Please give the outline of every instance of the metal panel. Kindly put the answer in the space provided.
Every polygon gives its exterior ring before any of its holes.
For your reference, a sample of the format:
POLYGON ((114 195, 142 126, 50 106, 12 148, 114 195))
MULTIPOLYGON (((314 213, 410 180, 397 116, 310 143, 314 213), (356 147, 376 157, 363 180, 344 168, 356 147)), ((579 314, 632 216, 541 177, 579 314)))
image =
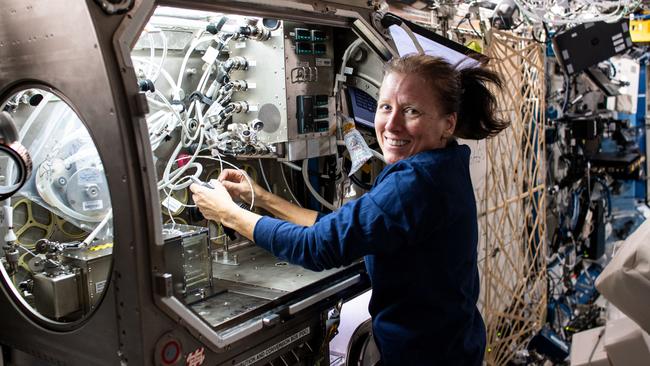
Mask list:
POLYGON ((112 259, 112 246, 106 248, 97 250, 81 250, 75 253, 66 253, 66 262, 81 270, 81 288, 83 305, 86 311, 94 308, 101 299, 101 297, 108 284, 112 259))
POLYGON ((35 306, 39 313, 50 318, 59 319, 81 310, 81 302, 79 296, 79 276, 73 273, 66 273, 58 275, 49 276, 43 273, 38 273, 34 278, 34 286, 35 306))
MULTIPOLYGON (((104 297, 90 317, 81 322, 72 324, 49 324, 42 318, 19 309, 17 295, 3 282, 0 304, 4 324, 0 328, 0 344, 21 355, 19 364, 113 365, 118 364, 152 365, 161 340, 171 336, 183 346, 183 356, 205 350, 205 364, 219 364, 247 360, 310 325, 313 329, 305 340, 320 339, 318 330, 322 323, 322 314, 336 301, 333 295, 283 321, 282 326, 261 323, 256 319, 218 334, 176 298, 162 296, 154 291, 154 280, 164 266, 162 227, 154 164, 143 117, 146 111, 146 104, 139 92, 130 58, 130 50, 155 5, 154 0, 136 0, 134 8, 125 15, 108 16, 93 0, 3 0, 0 9, 0 100, 4 99, 20 85, 35 84, 50 88, 67 101, 86 124, 104 164, 114 211, 114 261, 104 297), (228 344, 223 348, 213 347, 228 344)), ((163 2, 211 10, 232 9, 244 14, 286 16, 295 20, 317 21, 322 24, 348 26, 357 18, 368 18, 368 9, 353 10, 349 5, 336 12, 336 5, 325 2, 291 2, 199 0, 163 2)), ((335 296, 347 297, 367 287, 367 282, 344 289, 335 296)), ((327 284, 320 283, 321 288, 310 288, 303 297, 322 290, 327 284)), ((354 268, 340 276, 347 276, 360 269, 354 268)), ((288 297, 293 303, 299 299, 288 297)))
POLYGON ((231 51, 231 57, 240 56, 246 57, 250 62, 254 62, 254 66, 250 66, 245 70, 236 70, 231 75, 232 80, 243 79, 256 84, 254 89, 249 88, 246 92, 235 93, 232 101, 247 100, 254 110, 233 116, 233 122, 246 124, 256 118, 260 119, 266 124, 259 136, 261 140, 268 144, 287 141, 287 113, 286 104, 284 100, 286 92, 284 85, 285 68, 283 55, 285 51, 283 39, 283 26, 272 32, 270 39, 265 41, 249 40, 234 41, 234 47, 231 51), (266 112, 270 106, 275 106, 276 112, 272 113, 266 112), (280 115, 279 121, 276 115, 280 115), (261 109, 262 113, 257 112, 261 109))
MULTIPOLYGON (((110 70, 104 62, 104 52, 111 52, 110 40, 97 38, 92 14, 98 15, 99 10, 93 2, 60 0, 44 1, 6 0, 0 5, 0 100, 4 100, 22 85, 39 85, 46 89, 50 88, 66 99, 86 124, 100 154, 104 159, 112 199, 120 205, 114 208, 116 253, 126 258, 134 256, 127 253, 133 240, 146 241, 146 231, 136 233, 135 227, 145 227, 146 216, 134 215, 142 204, 142 195, 135 194, 136 185, 141 185, 141 177, 134 174, 137 163, 137 155, 133 141, 133 133, 125 131, 127 110, 124 104, 120 107, 115 104, 113 90, 118 90, 109 77, 110 70)), ((33 323, 49 324, 46 320, 25 309, 14 290, 3 281, 0 310, 3 314, 3 325, 0 330, 0 343, 20 349, 35 356, 61 364, 95 365, 108 362, 115 363, 119 359, 116 352, 119 347, 116 317, 116 301, 110 285, 101 307, 83 322, 50 324, 46 327, 67 331, 53 336, 52 331, 33 323)), ((120 18, 114 18, 112 26, 120 18)), ((128 265, 124 259, 121 264, 128 265)))

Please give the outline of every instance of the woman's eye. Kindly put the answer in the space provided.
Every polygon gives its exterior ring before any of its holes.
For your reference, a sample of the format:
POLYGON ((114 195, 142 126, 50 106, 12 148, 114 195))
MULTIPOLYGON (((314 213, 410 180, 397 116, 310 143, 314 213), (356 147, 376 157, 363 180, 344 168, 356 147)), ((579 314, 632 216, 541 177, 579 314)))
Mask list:
POLYGON ((416 109, 412 108, 408 108, 404 109, 404 114, 408 116, 418 116, 420 113, 416 109))

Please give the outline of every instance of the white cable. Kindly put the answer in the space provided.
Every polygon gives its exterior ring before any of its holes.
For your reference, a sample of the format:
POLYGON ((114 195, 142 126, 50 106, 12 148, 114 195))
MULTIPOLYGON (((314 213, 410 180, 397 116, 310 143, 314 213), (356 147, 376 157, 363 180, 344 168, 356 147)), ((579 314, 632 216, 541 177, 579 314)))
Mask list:
MULTIPOLYGON (((172 154, 168 163, 165 168, 162 181, 158 183, 158 189, 169 187, 173 189, 181 189, 189 186, 192 183, 185 183, 177 186, 172 183, 183 175, 184 172, 191 167, 197 168, 198 175, 202 170, 202 166, 199 164, 194 164, 194 161, 198 155, 200 150, 197 148, 195 152, 184 166, 170 173, 170 171, 182 147, 182 142, 179 143, 172 154)), ((204 130, 202 124, 199 127, 200 130, 198 146, 203 146, 204 130)))
POLYGON ((345 78, 345 69, 349 58, 351 54, 359 45, 363 43, 363 39, 359 38, 351 43, 345 50, 342 58, 342 62, 339 73, 335 77, 335 81, 333 91, 333 95, 337 95, 340 88, 339 84, 341 80, 345 78))
POLYGON ((158 78, 160 75, 163 68, 164 63, 166 59, 168 48, 167 38, 162 30, 157 30, 161 38, 162 42, 162 52, 161 59, 159 65, 154 74, 151 78, 150 80, 155 83, 158 78))
POLYGON ((383 162, 386 163, 386 161, 383 155, 377 151, 373 149, 370 149, 372 154, 378 159, 383 162))
POLYGON ((284 182, 291 197, 296 204, 300 207, 302 207, 302 206, 293 193, 291 187, 290 187, 283 168, 281 164, 279 167, 281 171, 282 178, 284 182))
POLYGON ((145 78, 150 79, 151 81, 151 76, 154 72, 153 68, 155 57, 155 48, 153 36, 151 33, 147 31, 147 37, 149 41, 150 45, 150 61, 148 69, 148 72, 145 72, 145 78))
POLYGON ((419 55, 424 55, 425 53, 424 48, 423 50, 422 46, 415 36, 411 29, 403 22, 401 22, 400 27, 404 30, 411 40, 413 44, 417 50, 419 55))
POLYGON ((251 181, 246 172, 233 164, 232 164, 227 161, 222 160, 220 157, 218 159, 211 156, 199 155, 197 158, 212 160, 219 161, 219 162, 230 166, 240 172, 244 174, 241 174, 244 176, 248 183, 251 191, 251 199, 250 210, 253 210, 255 201, 255 195, 253 186, 251 181))
POLYGON ((268 191, 272 193, 272 191, 269 183, 266 177, 261 159, 258 159, 260 170, 263 180, 268 191))
POLYGON ((324 206, 333 211, 337 208, 331 203, 324 199, 313 187, 309 179, 308 172, 308 159, 304 159, 302 167, 302 174, 305 184, 310 192, 317 200, 319 202, 324 206))
POLYGON ((86 238, 82 243, 82 246, 85 247, 89 245, 95 238, 98 234, 104 227, 112 217, 112 208, 105 216, 104 218, 95 228, 86 238))
POLYGON ((19 244, 18 243, 18 247, 24 250, 30 254, 35 257, 37 256, 37 254, 33 252, 29 249, 23 245, 19 244))
MULTIPOLYGON (((171 86, 172 90, 176 90, 178 88, 171 75, 163 68, 161 68, 160 73, 168 83, 171 86)), ((133 57, 132 59, 137 62, 142 63, 146 63, 151 65, 152 63, 150 60, 137 57, 133 57)))
POLYGON ((294 170, 298 171, 302 171, 302 168, 299 166, 291 162, 285 161, 284 160, 283 164, 289 167, 294 170))
POLYGON ((210 36, 205 37, 195 40, 190 46, 183 59, 177 80, 176 85, 176 90, 174 90, 174 99, 180 99, 180 92, 182 84, 183 77, 185 73, 185 69, 191 55, 198 45, 202 43, 212 41, 214 37, 210 36))
MULTIPOLYGON (((291 162, 285 161, 284 161, 281 163, 287 166, 296 171, 301 172, 302 170, 303 169, 299 166, 291 162)), ((331 178, 327 175, 323 174, 319 176, 322 178, 327 179, 331 178)))
POLYGON ((534 22, 543 22, 553 25, 580 24, 586 22, 605 21, 610 22, 619 20, 634 10, 641 4, 640 0, 630 2, 626 0, 610 1, 584 0, 573 2, 574 7, 567 7, 564 3, 557 0, 540 0, 536 1, 524 0, 514 0, 523 15, 534 22), (605 12, 599 8, 610 8, 615 6, 615 10, 609 12, 605 12))
MULTIPOLYGON (((169 204, 165 205, 166 209, 167 209, 168 215, 170 218, 170 220, 174 226, 176 223, 174 217, 169 206, 171 206, 169 204)), ((167 197, 166 200, 169 201, 169 198, 170 200, 172 190, 169 190, 169 192, 163 189, 164 192, 167 193, 167 197)))

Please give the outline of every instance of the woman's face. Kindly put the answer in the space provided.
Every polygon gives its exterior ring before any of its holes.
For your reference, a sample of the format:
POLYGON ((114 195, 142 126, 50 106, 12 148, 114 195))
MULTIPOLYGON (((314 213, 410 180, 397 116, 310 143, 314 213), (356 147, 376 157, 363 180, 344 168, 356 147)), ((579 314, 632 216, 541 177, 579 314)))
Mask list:
POLYGON ((377 138, 387 163, 393 163, 418 153, 422 151, 444 147, 453 133, 456 122, 456 113, 445 115, 439 108, 424 78, 414 75, 409 75, 398 73, 390 73, 385 76, 381 87, 375 119, 375 127, 377 138))

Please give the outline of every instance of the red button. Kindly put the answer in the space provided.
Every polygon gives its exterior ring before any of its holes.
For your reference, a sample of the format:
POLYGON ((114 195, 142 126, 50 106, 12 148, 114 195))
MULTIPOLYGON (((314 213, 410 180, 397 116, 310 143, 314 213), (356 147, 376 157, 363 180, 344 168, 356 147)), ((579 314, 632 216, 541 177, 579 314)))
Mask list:
POLYGON ((166 365, 170 365, 175 363, 179 360, 181 353, 180 344, 174 340, 166 342, 161 351, 161 356, 162 362, 166 365))

